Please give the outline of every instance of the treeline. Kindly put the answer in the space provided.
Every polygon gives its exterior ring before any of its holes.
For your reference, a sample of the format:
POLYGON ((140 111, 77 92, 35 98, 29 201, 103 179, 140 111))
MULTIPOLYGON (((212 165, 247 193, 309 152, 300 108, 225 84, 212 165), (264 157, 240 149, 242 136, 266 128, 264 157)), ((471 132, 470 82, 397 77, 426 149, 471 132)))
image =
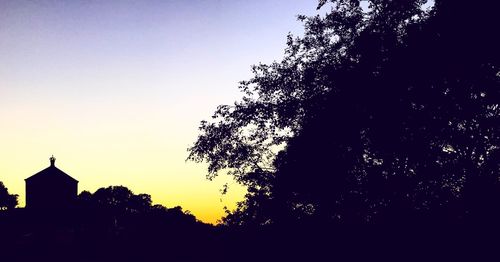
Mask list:
POLYGON ((211 225, 200 222, 191 214, 180 207, 167 208, 161 205, 152 205, 151 198, 149 194, 135 194, 125 186, 112 186, 101 188, 93 193, 86 191, 80 193, 74 206, 62 209, 33 209, 19 208, 0 211, 0 249, 3 257, 12 261, 136 261, 152 260, 161 257, 167 259, 189 261, 197 261, 207 254, 211 254, 208 249, 212 247, 217 229, 211 225), (194 248, 199 252, 191 252, 194 248))

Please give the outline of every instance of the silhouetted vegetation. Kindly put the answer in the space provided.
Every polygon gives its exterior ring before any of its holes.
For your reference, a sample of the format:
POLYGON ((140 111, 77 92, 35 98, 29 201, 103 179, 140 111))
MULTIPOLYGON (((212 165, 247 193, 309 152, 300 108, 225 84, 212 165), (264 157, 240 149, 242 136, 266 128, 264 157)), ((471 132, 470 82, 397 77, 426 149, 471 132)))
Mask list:
POLYGON ((245 97, 231 106, 219 106, 211 121, 202 121, 200 135, 190 151, 189 160, 208 162, 208 178, 212 179, 220 172, 228 171, 240 183, 248 188, 247 197, 216 226, 204 224, 180 207, 169 208, 153 204, 148 194, 135 194, 124 186, 113 186, 79 194, 76 205, 63 209, 12 209, 18 201, 8 202, 9 192, 0 184, 0 207, 11 209, 0 211, 0 242, 2 261, 73 261, 322 261, 393 260, 450 261, 455 259, 482 261, 497 253, 500 212, 500 65, 497 13, 500 8, 498 1, 413 0, 401 1, 377 0, 320 0, 318 8, 327 14, 312 17, 298 16, 305 26, 305 35, 301 37, 288 36, 284 60, 267 65, 260 64, 253 67, 254 77, 240 84, 245 97))
POLYGON ((0 180, 0 210, 6 210, 15 208, 18 204, 18 195, 16 194, 10 194, 4 184, 0 180))
POLYGON ((180 207, 167 208, 160 205, 152 205, 150 196, 146 194, 135 194, 127 188, 122 186, 111 186, 106 188, 101 188, 92 194, 86 190, 79 194, 77 203, 72 207, 56 209, 17 209, 0 212, 0 229, 2 233, 0 240, 2 257, 11 261, 150 261, 160 258, 177 261, 197 261, 210 254, 211 259, 214 255, 210 249, 215 242, 211 240, 215 235, 215 228, 210 225, 197 221, 195 217, 180 207), (192 252, 192 248, 195 248, 202 253, 192 252))
POLYGON ((211 121, 203 121, 200 128, 202 133, 190 151, 189 159, 208 162, 209 180, 221 171, 229 171, 238 182, 248 187, 248 193, 237 209, 226 216, 224 222, 229 225, 343 224, 493 224, 500 220, 500 125, 500 69, 496 18, 499 7, 498 1, 411 0, 407 1, 384 1, 322 0, 317 8, 332 8, 324 15, 311 17, 299 16, 305 26, 305 36, 299 37, 289 36, 284 60, 267 65, 260 64, 253 67, 254 77, 239 86, 245 97, 233 105, 219 106, 211 121))

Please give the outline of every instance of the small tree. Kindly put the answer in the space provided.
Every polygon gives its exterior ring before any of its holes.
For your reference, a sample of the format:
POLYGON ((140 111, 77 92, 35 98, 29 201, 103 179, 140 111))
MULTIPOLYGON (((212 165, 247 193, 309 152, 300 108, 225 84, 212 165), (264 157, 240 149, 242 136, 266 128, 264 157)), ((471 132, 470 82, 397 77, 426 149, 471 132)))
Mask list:
POLYGON ((18 204, 18 195, 16 194, 9 194, 8 190, 3 183, 3 182, 0 181, 0 210, 7 210, 15 208, 18 204))

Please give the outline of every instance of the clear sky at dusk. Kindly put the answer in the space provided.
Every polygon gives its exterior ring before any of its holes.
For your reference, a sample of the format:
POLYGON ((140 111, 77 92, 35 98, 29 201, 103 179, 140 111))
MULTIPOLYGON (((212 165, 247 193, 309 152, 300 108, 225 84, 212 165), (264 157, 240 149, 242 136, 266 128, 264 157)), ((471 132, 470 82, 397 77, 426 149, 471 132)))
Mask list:
POLYGON ((223 206, 231 206, 242 197, 243 191, 227 178, 222 177, 212 182, 205 180, 205 165, 186 162, 187 149, 197 138, 199 122, 210 117, 217 105, 231 103, 240 96, 236 83, 250 77, 250 66, 259 62, 267 63, 282 58, 287 32, 300 34, 302 25, 296 19, 297 14, 314 14, 317 0, 210 0, 118 1, 0 1, 0 178, 12 193, 20 194, 20 204, 24 207, 24 179, 48 166, 50 154, 57 158, 56 166, 80 181, 78 191, 87 190, 93 192, 100 187, 123 185, 138 193, 150 193, 154 202, 171 207, 179 204, 205 222, 215 222, 223 213, 223 206), (232 186, 228 195, 221 197, 219 190, 226 181, 232 186))

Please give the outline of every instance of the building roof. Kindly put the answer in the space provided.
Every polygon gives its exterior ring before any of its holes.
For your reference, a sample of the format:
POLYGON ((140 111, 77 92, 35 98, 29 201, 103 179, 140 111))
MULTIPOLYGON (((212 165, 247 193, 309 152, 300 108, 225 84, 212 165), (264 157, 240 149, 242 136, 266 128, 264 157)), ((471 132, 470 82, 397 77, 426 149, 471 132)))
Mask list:
POLYGON ((46 178, 54 178, 56 177, 68 180, 71 180, 77 183, 79 181, 75 179, 70 176, 55 166, 55 158, 52 156, 50 159, 51 164, 50 166, 31 176, 25 179, 26 181, 31 180, 36 180, 46 178))

